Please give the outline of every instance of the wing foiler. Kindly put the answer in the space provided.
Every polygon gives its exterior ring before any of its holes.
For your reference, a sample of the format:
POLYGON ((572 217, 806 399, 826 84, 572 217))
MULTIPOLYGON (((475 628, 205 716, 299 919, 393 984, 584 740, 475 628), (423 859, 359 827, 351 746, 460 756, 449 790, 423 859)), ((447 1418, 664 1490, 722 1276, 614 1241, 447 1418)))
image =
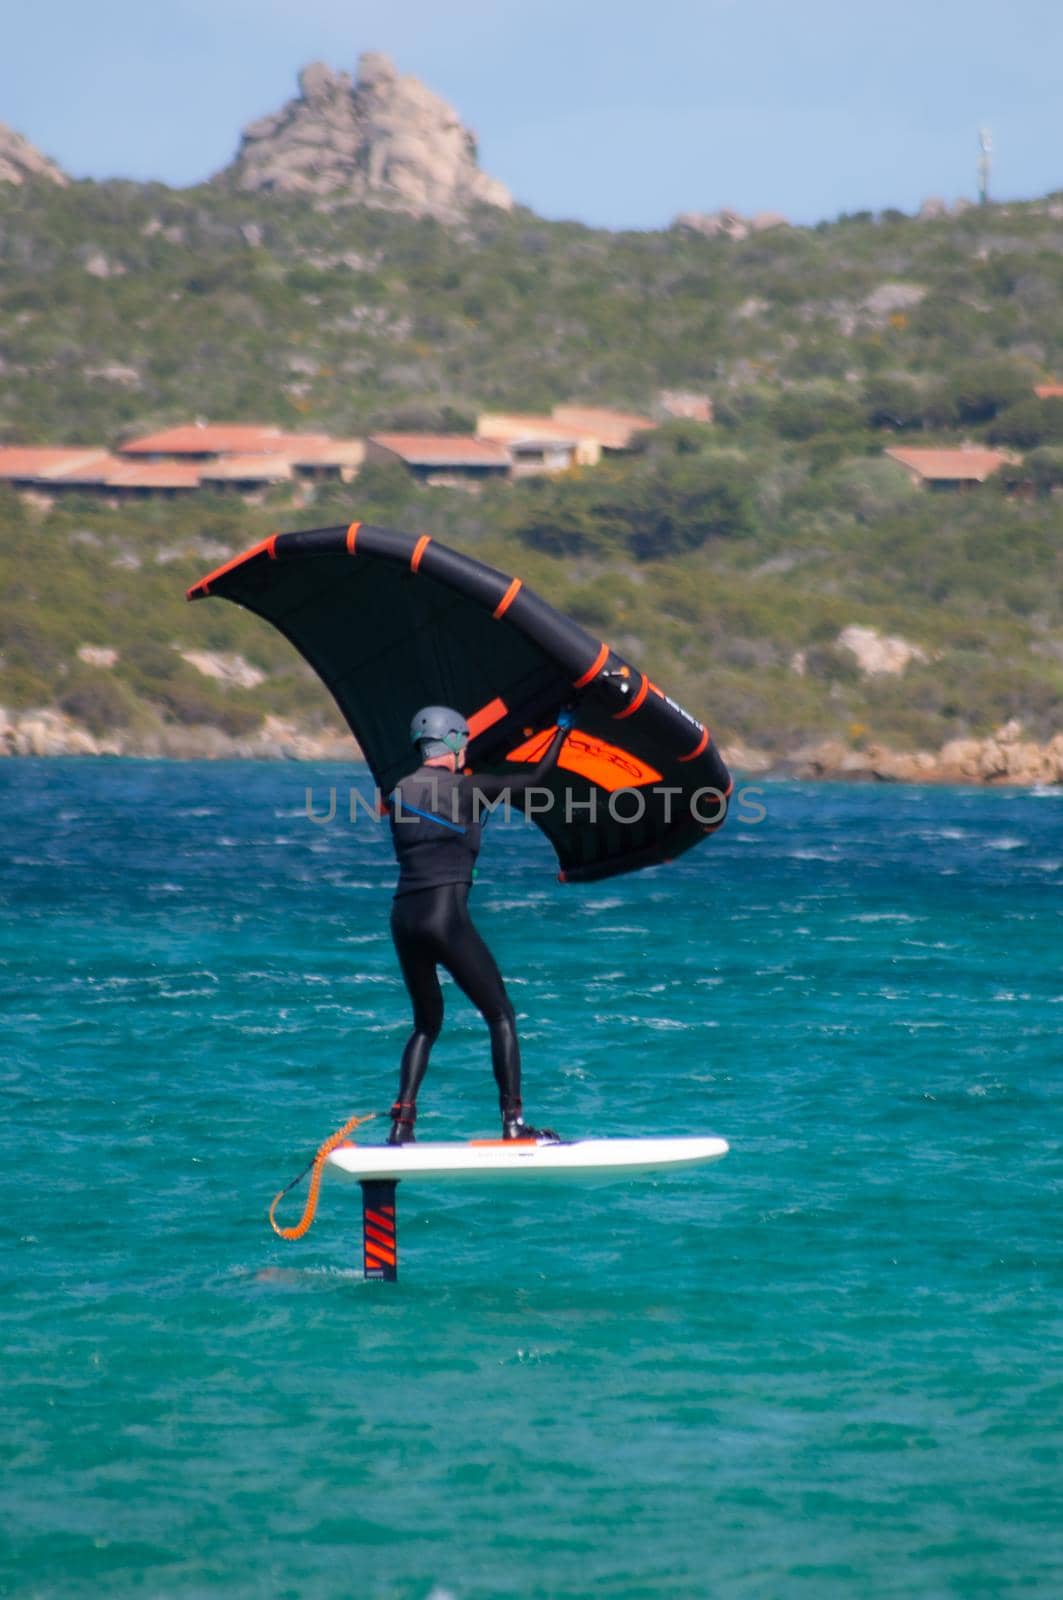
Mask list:
POLYGON ((415 764, 407 731, 414 712, 425 703, 452 705, 462 712, 471 727, 468 760, 472 773, 512 774, 535 764, 549 743, 560 708, 578 699, 577 724, 549 781, 523 803, 525 811, 552 842, 564 882, 591 881, 669 861, 692 847, 723 824, 732 782, 708 730, 638 670, 522 583, 429 537, 356 522, 348 526, 276 534, 210 573, 188 591, 189 600, 221 595, 262 617, 283 633, 329 688, 363 752, 378 786, 387 793, 415 764))

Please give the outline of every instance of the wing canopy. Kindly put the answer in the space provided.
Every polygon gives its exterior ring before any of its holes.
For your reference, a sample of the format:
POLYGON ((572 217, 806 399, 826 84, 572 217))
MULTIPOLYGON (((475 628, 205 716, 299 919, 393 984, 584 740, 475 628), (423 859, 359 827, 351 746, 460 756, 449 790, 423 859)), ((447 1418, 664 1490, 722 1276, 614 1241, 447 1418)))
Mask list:
POLYGON ((189 600, 221 595, 264 618, 286 636, 329 688, 359 744, 380 789, 387 793, 415 764, 408 737, 411 716, 424 703, 452 704, 470 723, 469 765, 474 773, 518 773, 539 760, 562 706, 579 698, 578 724, 544 790, 528 796, 524 808, 555 846, 564 881, 588 881, 658 863, 690 848, 722 823, 732 783, 707 729, 622 658, 521 583, 430 538, 358 523, 343 527, 277 534, 203 578, 188 591, 189 600))

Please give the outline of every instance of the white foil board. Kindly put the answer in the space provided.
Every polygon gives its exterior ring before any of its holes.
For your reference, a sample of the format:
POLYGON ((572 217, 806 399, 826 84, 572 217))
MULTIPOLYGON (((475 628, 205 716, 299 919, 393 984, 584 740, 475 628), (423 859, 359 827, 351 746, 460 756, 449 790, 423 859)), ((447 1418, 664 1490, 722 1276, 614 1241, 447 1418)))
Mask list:
POLYGON ((555 1144, 490 1141, 480 1143, 420 1142, 399 1146, 346 1144, 334 1150, 327 1159, 334 1173, 350 1180, 422 1178, 471 1179, 501 1179, 554 1177, 587 1180, 622 1179, 630 1175, 705 1164, 721 1159, 729 1150, 727 1141, 716 1136, 592 1139, 555 1144))

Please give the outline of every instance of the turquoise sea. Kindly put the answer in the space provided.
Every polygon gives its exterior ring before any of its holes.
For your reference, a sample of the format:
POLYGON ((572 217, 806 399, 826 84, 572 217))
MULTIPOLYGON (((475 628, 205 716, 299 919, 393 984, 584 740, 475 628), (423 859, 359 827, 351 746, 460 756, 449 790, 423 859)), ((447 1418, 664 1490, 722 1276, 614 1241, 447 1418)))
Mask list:
MULTIPOLYGON (((701 1171, 595 1189, 400 1188, 401 1282, 362 1282, 358 1189, 326 1183, 316 1226, 300 1244, 282 1244, 265 1226, 268 1200, 348 1114, 388 1105, 408 1017, 386 929, 393 862, 377 825, 307 820, 306 786, 320 814, 335 784, 342 813, 355 767, 22 760, 0 763, 0 898, 3 1469, 0 1475, 0 1594, 21 1596, 286 1597, 369 1599, 822 1600, 1063 1595, 1063 1239, 1060 1231, 1063 1031, 1063 794, 764 784, 756 812, 671 867, 586 888, 557 886, 547 843, 525 825, 492 829, 473 902, 522 1015, 527 1111, 567 1134, 711 1131, 732 1141, 727 1160, 701 1171)), ((455 1138, 495 1132, 494 1099, 483 1027, 454 990, 423 1100, 422 1134, 455 1138)))

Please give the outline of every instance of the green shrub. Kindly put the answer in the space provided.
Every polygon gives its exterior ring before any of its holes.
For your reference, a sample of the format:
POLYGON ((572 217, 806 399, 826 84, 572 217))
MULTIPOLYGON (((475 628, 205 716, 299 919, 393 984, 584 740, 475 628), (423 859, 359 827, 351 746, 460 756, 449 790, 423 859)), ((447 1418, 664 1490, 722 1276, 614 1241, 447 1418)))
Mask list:
POLYGON ((539 489, 512 523, 515 534, 533 548, 555 555, 590 555, 625 549, 640 560, 665 558, 698 548, 710 539, 744 537, 757 526, 752 474, 741 461, 721 452, 659 458, 571 475, 539 489))
POLYGON ((58 700, 59 708, 89 728, 93 734, 102 735, 112 730, 127 728, 135 718, 137 700, 129 688, 108 669, 86 669, 72 673, 58 700))
POLYGON ((1012 362, 991 359, 966 363, 955 368, 940 388, 933 413, 937 421, 947 424, 953 422, 963 425, 975 425, 992 421, 998 414, 1029 396, 1031 384, 1030 375, 1012 362))
POLYGON ((617 524, 623 520, 623 509, 618 507, 611 516, 609 508, 595 503, 585 484, 575 484, 542 496, 533 502, 525 514, 517 516, 513 525, 516 536, 532 548, 554 556, 605 554, 617 544, 620 530, 617 524))
POLYGON ((798 441, 811 439, 820 434, 844 432, 861 426, 863 419, 858 403, 852 395, 843 391, 810 385, 806 388, 789 390, 779 397, 772 410, 772 424, 784 438, 798 441))
MULTIPOLYGON (((16 595, 0 605, 0 661, 5 669, 26 668, 48 674, 54 673, 66 661, 66 653, 55 635, 55 622, 52 616, 40 611, 34 612, 16 595)), ((0 704, 4 698, 0 691, 0 704)))
POLYGON ((705 450, 712 442, 712 428, 706 424, 685 419, 674 419, 663 424, 653 432, 645 432, 635 435, 635 442, 640 451, 657 456, 696 455, 705 450))
POLYGON ((389 523, 401 518, 402 512, 416 495, 417 485, 407 468, 397 462, 368 462, 360 470, 355 484, 345 491, 344 502, 349 497, 355 498, 362 520, 389 523))
POLYGON ((927 413, 927 396, 923 386, 908 378, 882 374, 869 380, 863 390, 864 421, 871 428, 903 431, 922 427, 927 413))
POLYGON ((751 533, 757 524, 752 478, 742 465, 725 457, 681 458, 660 468, 644 481, 628 512, 626 535, 628 546, 640 560, 659 558, 697 549, 712 539, 743 537, 751 533))
POLYGON ((1063 449, 1047 447, 1042 447, 1032 452, 1026 459, 1026 464, 1035 487, 1041 494, 1050 494, 1063 486, 1063 449))
POLYGON ((714 413, 716 426, 729 429, 743 429, 762 422, 769 417, 773 400, 767 393, 758 389, 746 389, 725 392, 714 399, 714 413))
POLYGON ((829 685, 856 685, 862 680, 858 663, 853 653, 841 646, 830 644, 812 645, 805 653, 805 671, 811 677, 829 685))
POLYGON ((176 651, 149 634, 136 639, 124 652, 123 667, 133 681, 149 692, 154 692, 159 685, 170 683, 179 673, 184 665, 176 651))
POLYGON ((151 698, 168 719, 183 725, 213 725, 234 736, 250 733, 261 722, 261 714, 250 707, 229 698, 222 693, 212 693, 187 676, 170 683, 156 686, 151 698))
POLYGON ((826 487, 834 505, 851 514, 862 524, 877 523, 906 509, 922 491, 912 484, 907 474, 893 461, 881 458, 861 458, 846 462, 839 467, 826 487))
POLYGON ((1029 396, 999 412, 987 434, 992 443, 1029 449, 1042 445, 1063 443, 1063 398, 1040 399, 1035 396, 1029 396))
POLYGON ((376 412, 369 431, 376 432, 448 433, 470 434, 475 432, 477 417, 475 409, 459 406, 449 401, 437 399, 407 402, 376 412))

